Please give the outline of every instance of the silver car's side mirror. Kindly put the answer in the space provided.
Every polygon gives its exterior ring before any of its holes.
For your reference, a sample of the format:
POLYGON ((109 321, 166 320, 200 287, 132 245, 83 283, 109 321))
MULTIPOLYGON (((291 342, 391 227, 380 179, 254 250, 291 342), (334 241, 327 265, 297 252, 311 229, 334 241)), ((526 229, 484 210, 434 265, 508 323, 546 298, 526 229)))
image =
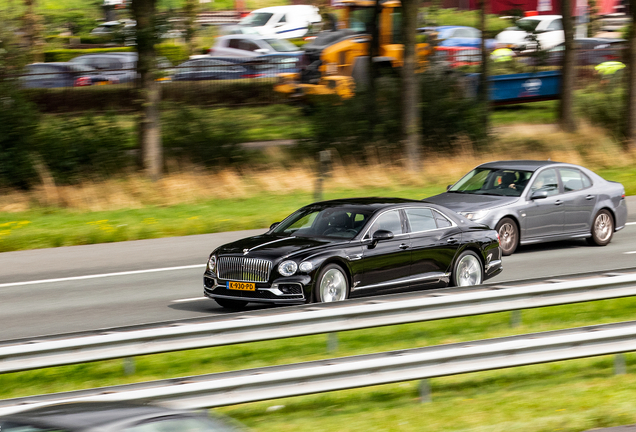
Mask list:
POLYGON ((272 230, 277 227, 280 223, 281 222, 276 222, 272 224, 271 224, 269 229, 272 230))
POLYGON ((544 199, 548 197, 548 192, 544 190, 538 190, 534 192, 533 192, 530 197, 531 200, 542 199, 544 199))

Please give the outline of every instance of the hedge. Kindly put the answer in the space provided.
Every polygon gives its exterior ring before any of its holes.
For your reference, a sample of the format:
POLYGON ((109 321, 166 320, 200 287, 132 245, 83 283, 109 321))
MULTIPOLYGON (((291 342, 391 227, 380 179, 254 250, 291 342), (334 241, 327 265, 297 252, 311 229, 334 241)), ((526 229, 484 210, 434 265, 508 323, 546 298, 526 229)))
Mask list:
MULTIPOLYGON (((180 102, 191 105, 206 106, 224 106, 273 103, 285 102, 286 98, 274 91, 275 79, 247 79, 245 80, 167 82, 162 84, 162 100, 180 102)), ((54 89, 24 89, 23 93, 27 99, 37 105, 40 111, 49 113, 82 112, 93 110, 136 110, 136 92, 132 83, 125 84, 98 86, 58 88, 54 89)))
MULTIPOLYGON (((64 49, 50 50, 45 52, 45 62, 66 62, 80 55, 91 54, 117 52, 133 52, 137 50, 133 47, 114 47, 110 48, 71 49, 64 49)), ((166 57, 173 65, 177 65, 189 58, 185 46, 170 44, 160 44, 155 47, 158 55, 166 57)))

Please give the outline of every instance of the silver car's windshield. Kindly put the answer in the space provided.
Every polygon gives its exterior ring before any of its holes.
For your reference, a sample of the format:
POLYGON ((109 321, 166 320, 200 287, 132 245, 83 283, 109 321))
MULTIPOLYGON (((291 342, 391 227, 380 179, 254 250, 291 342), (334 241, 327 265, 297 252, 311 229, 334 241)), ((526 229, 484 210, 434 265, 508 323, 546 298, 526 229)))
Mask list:
POLYGON ((312 206, 301 209, 291 215, 278 225, 272 232, 277 235, 303 237, 329 237, 336 238, 351 239, 357 235, 367 223, 373 213, 369 210, 364 210, 351 208, 335 207, 312 206))
POLYGON ((457 193, 504 196, 513 196, 517 197, 521 195, 532 175, 531 171, 508 169, 477 168, 467 174, 449 189, 448 192, 457 193))

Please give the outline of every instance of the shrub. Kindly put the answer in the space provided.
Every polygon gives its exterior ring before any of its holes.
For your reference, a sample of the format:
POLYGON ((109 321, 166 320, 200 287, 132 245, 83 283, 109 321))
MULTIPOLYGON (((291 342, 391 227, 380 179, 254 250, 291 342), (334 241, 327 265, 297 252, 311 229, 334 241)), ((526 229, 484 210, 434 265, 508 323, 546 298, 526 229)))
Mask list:
MULTIPOLYGON (((580 115, 585 118, 592 124, 605 128, 617 139, 622 139, 624 132, 624 111, 620 108, 624 105, 625 95, 624 89, 619 82, 610 83, 592 85, 577 93, 575 98, 576 108, 580 115)), ((620 77, 618 76, 613 79, 620 81, 620 77)))
POLYGON ((155 46, 156 52, 158 56, 162 56, 167 58, 173 65, 177 65, 185 61, 189 58, 186 46, 181 45, 169 44, 160 44, 155 46))
POLYGON ((167 158, 172 157, 187 162, 191 162, 213 167, 222 167, 239 162, 244 159, 245 153, 239 144, 246 141, 242 132, 231 122, 211 117, 201 110, 181 104, 176 104, 162 115, 162 138, 164 150, 167 158))
MULTIPOLYGON (((48 169, 57 184, 70 184, 79 182, 83 179, 99 177, 104 178, 121 171, 131 165, 132 158, 128 153, 132 144, 125 138, 127 134, 117 123, 116 119, 111 115, 97 117, 90 114, 80 117, 63 118, 63 122, 58 118, 49 119, 41 124, 37 136, 37 143, 34 149, 40 159, 48 169)), ((133 137, 128 133, 129 138, 133 137)))

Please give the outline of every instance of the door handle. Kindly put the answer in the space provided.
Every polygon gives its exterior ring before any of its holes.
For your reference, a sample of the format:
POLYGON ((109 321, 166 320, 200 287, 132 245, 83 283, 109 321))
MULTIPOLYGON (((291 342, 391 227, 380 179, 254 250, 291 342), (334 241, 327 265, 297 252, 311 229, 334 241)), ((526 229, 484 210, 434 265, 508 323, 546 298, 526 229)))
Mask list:
POLYGON ((447 243, 452 244, 454 244, 458 242, 459 241, 455 238, 449 238, 447 241, 447 243))
POLYGON ((591 200, 595 198, 595 196, 593 195, 587 195, 585 199, 587 200, 591 200))
POLYGON ((563 204, 563 201, 561 200, 556 200, 555 202, 555 206, 556 204, 557 206, 563 204))
POLYGON ((403 250, 407 249, 411 246, 404 243, 403 243, 399 245, 399 248, 403 250))

